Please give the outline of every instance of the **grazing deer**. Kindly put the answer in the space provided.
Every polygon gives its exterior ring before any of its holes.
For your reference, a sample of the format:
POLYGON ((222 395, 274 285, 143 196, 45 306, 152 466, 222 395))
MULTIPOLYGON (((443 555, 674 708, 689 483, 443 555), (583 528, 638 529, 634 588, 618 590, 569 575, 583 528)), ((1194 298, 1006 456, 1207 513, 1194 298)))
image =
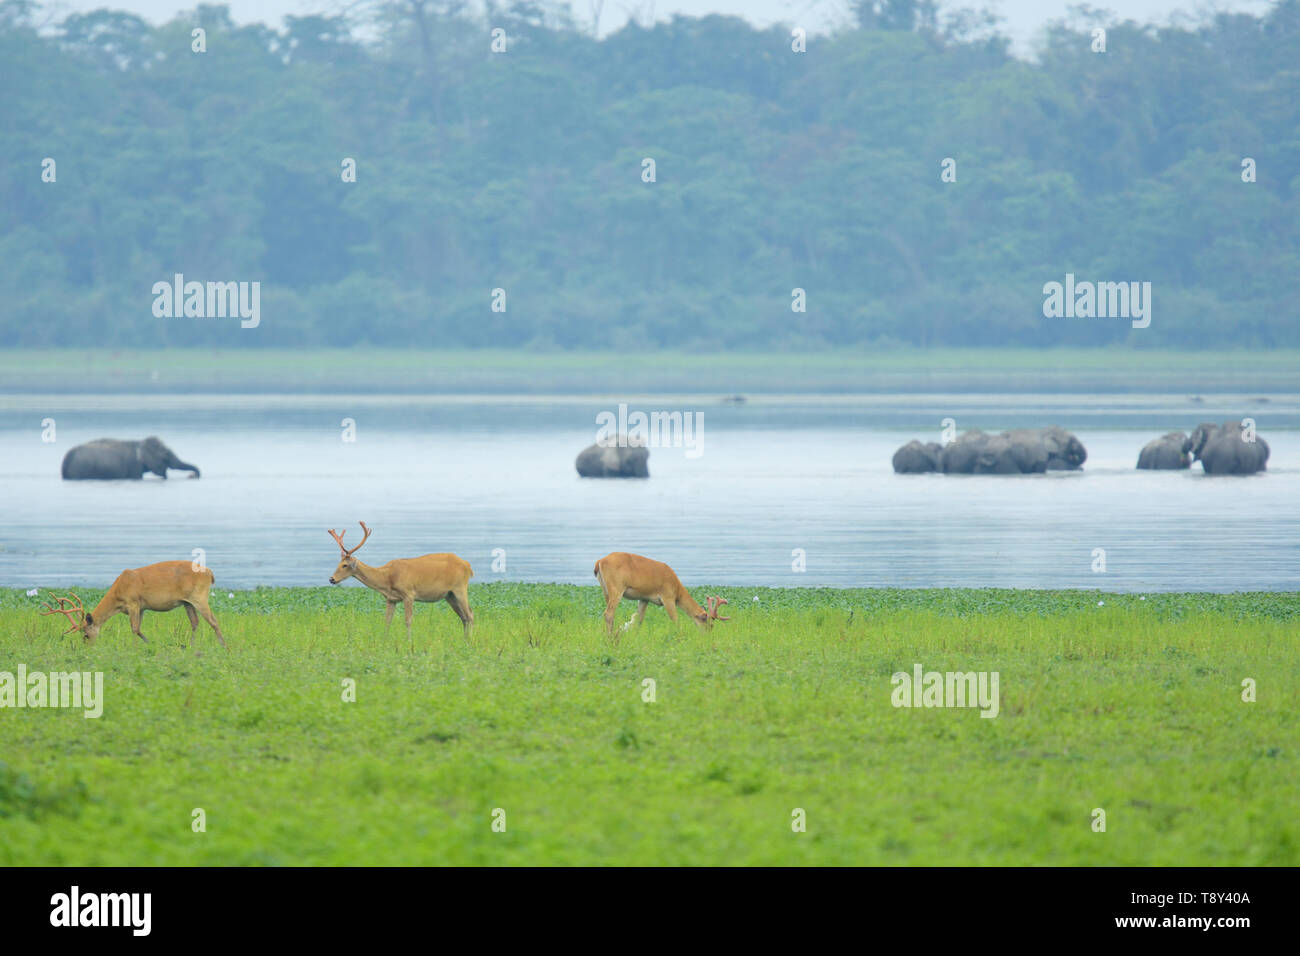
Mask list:
POLYGON ((43 605, 42 615, 64 614, 73 625, 65 633, 82 631, 87 642, 95 640, 106 621, 121 612, 128 615, 132 631, 144 641, 148 640, 140 630, 143 611, 165 612, 184 605, 191 624, 191 641, 197 633, 199 614, 211 625, 222 647, 226 647, 221 630, 208 602, 210 588, 215 579, 212 569, 204 567, 196 571, 190 561, 168 561, 122 572, 93 611, 87 614, 75 593, 69 598, 54 597, 59 606, 43 605))
POLYGON ((463 622, 465 638, 469 638, 474 619, 468 599, 467 584, 473 572, 469 563, 452 553, 436 553, 408 559, 394 559, 381 566, 371 567, 352 557, 365 543, 372 531, 360 521, 364 535, 361 542, 349 550, 343 544, 344 533, 328 529, 342 553, 339 565, 329 579, 331 584, 338 584, 349 577, 355 577, 364 585, 381 593, 387 601, 385 621, 388 629, 398 601, 404 604, 406 630, 410 639, 414 602, 435 603, 445 599, 463 622))
MULTIPOLYGON (((667 564, 631 553, 614 552, 597 561, 593 571, 606 596, 605 618, 607 634, 613 635, 617 607, 624 597, 640 601, 634 624, 642 624, 648 604, 653 603, 663 607, 671 621, 677 622, 677 606, 683 608, 703 630, 711 629, 713 621, 728 621, 729 617, 720 617, 717 610, 728 603, 727 599, 709 596, 707 611, 696 602, 667 564)), ((620 630, 625 630, 632 625, 631 621, 620 630)))

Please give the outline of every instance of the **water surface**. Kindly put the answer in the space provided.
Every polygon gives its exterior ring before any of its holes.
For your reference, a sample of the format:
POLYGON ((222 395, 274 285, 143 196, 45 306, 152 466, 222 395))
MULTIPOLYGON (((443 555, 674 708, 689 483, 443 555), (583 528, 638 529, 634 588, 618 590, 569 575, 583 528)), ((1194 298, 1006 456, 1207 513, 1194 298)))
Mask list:
POLYGON ((344 529, 359 539, 359 518, 375 530, 359 557, 372 563, 444 549, 461 554, 475 567, 475 579, 592 583, 593 561, 612 550, 637 551, 671 563, 688 585, 1093 588, 1119 591, 1300 589, 1300 396, 1163 396, 1052 395, 764 396, 733 407, 712 396, 513 397, 435 396, 0 396, 0 587, 105 586, 123 569, 204 552, 220 586, 326 585, 339 553, 325 529, 344 529), (897 476, 889 464, 894 449, 912 437, 936 441, 944 417, 989 430, 1059 422, 1077 433, 1090 453, 1084 471, 1036 476, 897 476), (683 448, 652 449, 649 481, 582 480, 574 473, 573 457, 596 438, 595 416, 623 401, 634 409, 704 413, 703 454, 689 458, 683 448), (1210 478, 1191 472, 1137 472, 1133 466, 1142 443, 1169 430, 1251 414, 1273 450, 1268 473, 1250 478, 1210 478), (203 478, 114 482, 63 482, 60 459, 74 444, 100 437, 140 438, 157 433, 181 457, 202 467, 203 478), (57 442, 40 441, 44 418, 56 420, 57 442), (342 441, 344 417, 356 421, 356 442, 342 441), (1094 572, 1096 548, 1105 549, 1105 573, 1094 572), (795 572, 796 548, 804 553, 807 571, 795 572))

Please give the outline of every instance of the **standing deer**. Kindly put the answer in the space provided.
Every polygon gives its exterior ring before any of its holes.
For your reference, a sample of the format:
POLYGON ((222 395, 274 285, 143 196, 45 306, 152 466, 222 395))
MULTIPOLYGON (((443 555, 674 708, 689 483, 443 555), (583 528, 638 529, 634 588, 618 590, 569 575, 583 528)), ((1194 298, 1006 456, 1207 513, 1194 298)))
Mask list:
POLYGON ((215 579, 212 569, 204 567, 196 571, 190 561, 168 561, 122 572, 93 611, 87 614, 75 593, 69 598, 54 597, 59 606, 43 605, 42 616, 63 613, 73 625, 65 633, 82 631, 87 642, 95 640, 106 621, 121 612, 128 615, 132 631, 144 641, 148 641, 140 629, 143 611, 165 612, 184 605, 191 624, 191 641, 197 633, 199 614, 211 625, 222 647, 226 647, 221 630, 208 602, 210 588, 215 579))
MULTIPOLYGON (((674 572, 667 564, 631 553, 614 552, 597 561, 593 572, 603 589, 606 599, 605 617, 607 634, 613 635, 617 607, 624 597, 640 601, 634 624, 642 624, 648 604, 653 603, 664 608, 670 620, 676 623, 678 606, 684 609, 703 630, 711 629, 713 621, 728 621, 729 617, 720 617, 717 610, 729 601, 715 596, 708 597, 708 609, 703 608, 695 601, 674 572)), ((622 630, 632 625, 631 620, 622 630)))
POLYGON ((408 559, 394 559, 381 566, 373 567, 362 563, 353 556, 365 543, 372 532, 363 522, 359 522, 364 533, 362 541, 350 550, 343 545, 344 533, 328 529, 342 553, 339 565, 329 579, 330 584, 338 584, 349 577, 355 577, 364 585, 381 593, 387 601, 385 621, 388 629, 398 601, 404 604, 406 630, 410 639, 414 602, 435 603, 445 599, 463 622, 465 636, 468 641, 474 619, 468 599, 467 584, 473 572, 469 563, 452 553, 436 553, 408 559))

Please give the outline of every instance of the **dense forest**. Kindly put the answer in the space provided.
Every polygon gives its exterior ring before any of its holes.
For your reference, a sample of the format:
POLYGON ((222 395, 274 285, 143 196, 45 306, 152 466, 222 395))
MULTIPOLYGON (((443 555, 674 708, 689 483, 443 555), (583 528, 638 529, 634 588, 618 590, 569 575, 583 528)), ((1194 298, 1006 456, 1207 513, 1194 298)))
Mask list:
POLYGON ((628 27, 603 37, 565 6, 540 3, 358 2, 346 16, 287 18, 282 29, 233 25, 225 6, 202 6, 161 26, 110 10, 58 17, 36 4, 3 0, 0 24, 0 347, 329 346, 765 349, 841 347, 1107 345, 1190 348, 1300 346, 1300 0, 1277 2, 1266 16, 1218 15, 1159 30, 1084 10, 1050 28, 1032 61, 1016 58, 988 16, 916 0, 857 0, 850 25, 802 45, 789 26, 758 30, 739 19, 715 16, 628 27), (179 273, 189 281, 260 282, 260 324, 250 329, 229 318, 159 318, 153 286, 179 273), (1115 318, 1045 317, 1045 283, 1082 280, 1151 282, 1150 327, 1115 318), (791 308, 802 288, 807 311, 791 308))

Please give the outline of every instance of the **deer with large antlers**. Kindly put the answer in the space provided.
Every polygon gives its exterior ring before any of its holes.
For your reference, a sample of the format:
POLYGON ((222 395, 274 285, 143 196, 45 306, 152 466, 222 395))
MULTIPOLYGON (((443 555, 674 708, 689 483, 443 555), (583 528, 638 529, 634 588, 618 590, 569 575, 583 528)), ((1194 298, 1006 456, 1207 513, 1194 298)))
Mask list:
POLYGON ((338 584, 349 577, 355 577, 364 585, 382 594, 386 600, 386 628, 390 627, 396 605, 400 602, 404 605, 406 631, 410 639, 414 602, 435 603, 445 599, 463 623, 465 638, 469 638, 474 619, 467 595, 468 579, 474 575, 470 564, 453 553, 434 553, 408 559, 394 559, 378 567, 367 566, 353 556, 373 533, 363 522, 359 522, 364 533, 361 542, 349 550, 343 543, 344 533, 328 530, 342 552, 339 565, 329 579, 331 584, 338 584))
POLYGON ((221 645, 225 647, 224 637, 208 602, 210 588, 216 578, 210 568, 202 567, 196 570, 190 561, 171 561, 123 571, 106 593, 93 612, 87 613, 75 593, 66 598, 52 595, 58 606, 43 604, 42 617, 62 613, 72 625, 64 634, 80 630, 87 641, 95 640, 104 624, 116 614, 122 613, 128 616, 132 631, 144 641, 148 641, 141 629, 143 611, 166 612, 184 605, 191 624, 191 641, 196 636, 200 614, 213 629, 221 645))
MULTIPOLYGON (((603 590, 606 598, 605 618, 607 634, 612 635, 618 605, 624 597, 640 601, 634 624, 641 625, 649 603, 662 606, 672 622, 677 622, 677 608, 681 607, 704 630, 711 629, 713 621, 728 621, 729 617, 719 617, 718 609, 729 602, 724 598, 709 596, 707 609, 700 606, 682 584, 674 571, 667 564, 631 553, 614 552, 597 561, 593 572, 603 590)), ((623 629, 632 626, 631 620, 623 629)))

